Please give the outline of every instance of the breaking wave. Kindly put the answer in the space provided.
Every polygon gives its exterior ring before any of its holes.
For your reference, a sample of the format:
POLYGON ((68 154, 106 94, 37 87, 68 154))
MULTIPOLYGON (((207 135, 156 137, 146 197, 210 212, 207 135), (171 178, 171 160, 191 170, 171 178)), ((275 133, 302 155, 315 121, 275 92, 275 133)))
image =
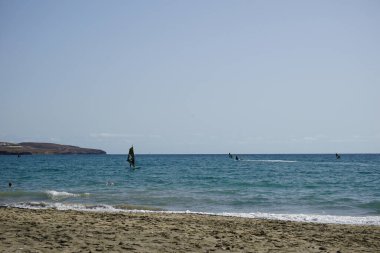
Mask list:
POLYGON ((0 192, 0 200, 18 200, 23 199, 40 200, 60 200, 70 198, 87 197, 91 195, 88 193, 73 193, 62 191, 48 190, 44 192, 39 192, 17 191, 12 191, 0 192))
POLYGON ((90 195, 89 193, 84 193, 78 194, 66 192, 62 191, 62 192, 51 190, 44 192, 47 194, 49 198, 53 200, 57 200, 69 198, 76 197, 86 197, 90 195))
POLYGON ((329 215, 307 214, 285 214, 263 213, 259 212, 253 213, 231 213, 227 212, 217 213, 184 211, 167 211, 150 209, 147 207, 143 210, 138 208, 145 208, 141 206, 128 206, 128 209, 123 206, 99 205, 72 204, 60 203, 30 202, 5 205, 2 207, 9 207, 31 209, 45 209, 66 210, 70 210, 92 212, 117 213, 140 213, 185 214, 195 214, 206 215, 223 216, 247 218, 252 218, 287 221, 302 222, 312 223, 335 224, 367 225, 380 226, 380 216, 343 216, 329 215))

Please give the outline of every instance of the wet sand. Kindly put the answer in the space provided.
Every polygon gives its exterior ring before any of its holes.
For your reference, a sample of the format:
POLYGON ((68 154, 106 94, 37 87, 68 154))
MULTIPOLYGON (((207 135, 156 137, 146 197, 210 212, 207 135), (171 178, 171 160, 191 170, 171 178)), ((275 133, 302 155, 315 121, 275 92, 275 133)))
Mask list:
POLYGON ((45 210, 34 210, 11 208, 0 208, 0 252, 7 252, 227 252, 356 252, 380 252, 380 226, 335 225, 278 221, 245 218, 187 214, 137 213, 104 213, 69 211, 45 210))

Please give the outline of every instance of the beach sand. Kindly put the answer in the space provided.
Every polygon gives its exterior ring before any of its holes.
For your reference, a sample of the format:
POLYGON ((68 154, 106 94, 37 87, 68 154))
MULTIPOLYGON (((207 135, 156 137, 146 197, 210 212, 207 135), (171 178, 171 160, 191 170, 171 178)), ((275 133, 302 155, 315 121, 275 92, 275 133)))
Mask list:
POLYGON ((380 226, 335 225, 266 220, 258 219, 188 214, 136 213, 107 213, 48 210, 34 210, 11 208, 0 208, 0 252, 7 252, 227 252, 380 252, 380 226))

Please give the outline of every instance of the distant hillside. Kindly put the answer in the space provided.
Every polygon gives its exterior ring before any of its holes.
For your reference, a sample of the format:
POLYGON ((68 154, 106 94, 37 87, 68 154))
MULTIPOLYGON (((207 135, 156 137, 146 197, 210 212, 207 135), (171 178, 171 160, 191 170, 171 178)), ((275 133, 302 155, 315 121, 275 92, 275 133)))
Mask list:
POLYGON ((19 144, 4 142, 0 142, 0 155, 21 155, 44 154, 106 154, 106 152, 102 150, 96 149, 86 148, 76 147, 78 146, 65 145, 50 143, 25 142, 17 143, 19 144))

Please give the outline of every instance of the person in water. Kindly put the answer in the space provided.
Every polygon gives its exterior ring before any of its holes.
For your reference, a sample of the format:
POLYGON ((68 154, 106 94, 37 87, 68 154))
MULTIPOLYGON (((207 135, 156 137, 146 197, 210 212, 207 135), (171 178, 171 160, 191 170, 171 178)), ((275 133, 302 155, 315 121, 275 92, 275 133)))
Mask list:
POLYGON ((12 183, 10 181, 8 184, 9 188, 13 187, 12 186, 12 183))
POLYGON ((229 158, 233 158, 230 152, 229 154, 229 158))
POLYGON ((236 155, 235 160, 239 160, 238 155, 237 157, 236 155))
POLYGON ((337 152, 336 155, 336 159, 340 159, 340 156, 337 152))
POLYGON ((132 158, 129 160, 128 161, 131 169, 132 167, 135 168, 135 162, 134 158, 132 158))

